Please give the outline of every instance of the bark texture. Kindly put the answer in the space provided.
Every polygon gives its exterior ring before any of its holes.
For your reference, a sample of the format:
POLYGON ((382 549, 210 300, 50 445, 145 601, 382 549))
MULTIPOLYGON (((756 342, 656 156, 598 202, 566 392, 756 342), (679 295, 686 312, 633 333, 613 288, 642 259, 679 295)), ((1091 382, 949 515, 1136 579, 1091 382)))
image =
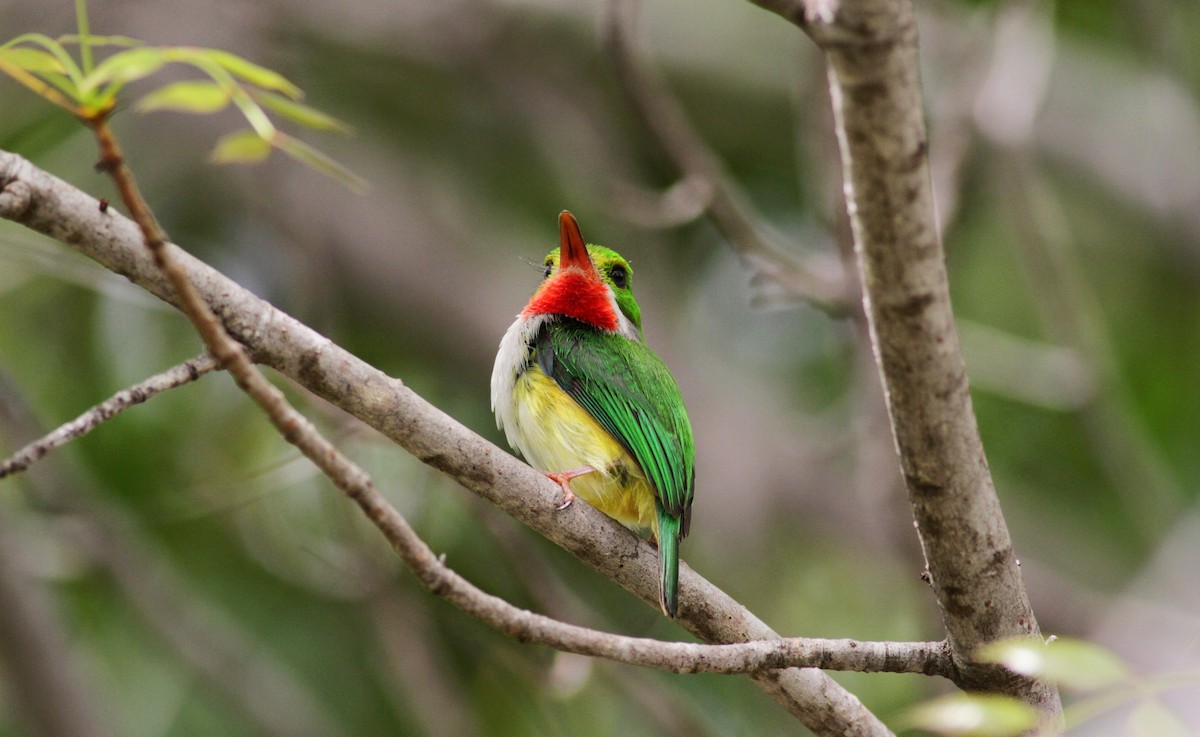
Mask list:
POLYGON ((1055 719, 1062 713, 1057 690, 1047 684, 1014 678, 999 669, 975 663, 973 652, 983 643, 1016 636, 1040 636, 988 466, 975 417, 951 306, 943 249, 939 238, 930 174, 918 63, 916 18, 910 0, 861 0, 803 16, 825 51, 843 171, 845 196, 858 258, 865 307, 903 473, 926 560, 952 652, 967 687, 1007 692, 1019 696, 1055 719))

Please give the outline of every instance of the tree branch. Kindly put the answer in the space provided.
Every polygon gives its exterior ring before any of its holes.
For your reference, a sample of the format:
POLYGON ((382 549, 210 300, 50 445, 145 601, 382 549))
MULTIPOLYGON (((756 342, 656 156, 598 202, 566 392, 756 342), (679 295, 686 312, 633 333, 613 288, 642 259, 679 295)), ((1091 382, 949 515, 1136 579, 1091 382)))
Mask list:
POLYGON ((784 239, 771 231, 763 218, 731 179, 720 161, 693 127, 684 110, 653 72, 637 63, 633 40, 638 4, 635 0, 608 0, 605 45, 617 77, 635 111, 660 148, 673 162, 683 178, 676 190, 691 193, 702 200, 704 210, 745 263, 794 297, 801 299, 833 315, 843 315, 855 309, 856 294, 852 276, 839 269, 837 274, 828 274, 801 260, 777 244, 784 239))
MULTIPOLYGON (((656 607, 657 597, 657 555, 653 548, 589 505, 577 504, 562 512, 555 511, 559 489, 540 474, 456 422, 404 386, 253 295, 177 247, 164 242, 163 247, 229 332, 251 350, 255 360, 270 366, 384 433, 425 463, 437 468, 576 555, 590 566, 656 607)), ((15 155, 0 151, 0 215, 68 244, 174 305, 177 293, 145 248, 137 225, 111 210, 101 213, 97 200, 37 168, 15 155)), ((755 681, 815 732, 824 735, 887 735, 891 732, 852 695, 819 670, 791 668, 754 673, 755 681)), ((717 643, 777 639, 778 635, 733 599, 684 565, 681 569, 680 623, 703 640, 717 643)), ((406 522, 376 493, 352 497, 400 551, 399 539, 412 545, 402 551, 434 593, 459 597, 461 580, 410 532, 406 522)), ((463 601, 482 615, 490 604, 463 601)), ((545 625, 530 614, 530 627, 545 625)), ((630 657, 638 657, 638 647, 629 647, 630 657)))
POLYGON ((119 392, 107 400, 91 408, 72 421, 65 423, 41 438, 26 445, 0 464, 0 479, 24 470, 54 450, 77 438, 90 432, 104 422, 129 408, 145 401, 162 392, 196 380, 217 367, 216 360, 204 353, 119 392))
POLYGON ((873 346, 884 384, 893 431, 908 492, 952 652, 967 687, 1008 692, 1021 697, 1056 722, 1062 715, 1057 689, 975 663, 973 652, 983 643, 1007 637, 1039 635, 988 467, 975 419, 949 297, 944 257, 936 225, 919 77, 916 18, 910 0, 809 0, 803 3, 759 2, 802 26, 825 51, 846 195, 873 346))

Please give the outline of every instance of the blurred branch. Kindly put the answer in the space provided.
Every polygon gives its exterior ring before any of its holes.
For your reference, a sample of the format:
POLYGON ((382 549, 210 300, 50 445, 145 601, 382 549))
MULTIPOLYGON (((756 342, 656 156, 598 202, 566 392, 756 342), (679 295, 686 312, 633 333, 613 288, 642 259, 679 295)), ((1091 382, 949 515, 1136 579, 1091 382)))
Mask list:
POLYGON ((135 385, 119 392, 109 399, 91 408, 72 421, 65 423, 43 437, 28 444, 0 464, 0 479, 13 474, 23 471, 52 451, 89 432, 113 417, 131 407, 141 403, 164 391, 195 381, 216 367, 216 360, 205 354, 191 359, 135 385))
MULTIPOLYGON (((1042 108, 1047 105, 1052 77, 1059 59, 1052 16, 1045 7, 1014 5, 1005 9, 998 17, 991 68, 975 102, 975 124, 1000 151, 997 179, 1005 185, 1000 201, 1008 207, 1017 250, 1031 287, 1030 295, 1049 338, 1074 349, 1079 354, 1076 363, 1086 371, 1088 392, 1074 405, 1080 412, 1098 460, 1113 481, 1129 512, 1128 516, 1143 542, 1150 541, 1173 520, 1187 495, 1139 416, 1129 407, 1129 392, 1105 323, 1101 299, 1090 286, 1080 266, 1060 199, 1028 154, 1042 108)), ((1185 167, 1191 149, 1175 150, 1185 167)), ((1175 188, 1186 193, 1187 186, 1175 188)))
POLYGON ((470 500, 477 503, 467 505, 474 519, 485 528, 503 551, 512 576, 522 584, 537 608, 560 620, 587 621, 597 622, 595 609, 587 606, 573 590, 561 574, 546 562, 537 545, 519 528, 513 525, 511 520, 496 513, 495 508, 479 500, 470 500))
POLYGON ((638 6, 637 0, 609 0, 605 44, 618 79, 634 109, 659 146, 679 169, 682 179, 662 199, 669 218, 677 222, 679 214, 706 212, 747 266, 775 282, 789 294, 834 315, 841 315, 857 309, 855 286, 847 273, 839 270, 832 274, 829 265, 801 260, 780 246, 783 236, 771 231, 765 220, 731 179, 720 160, 694 128, 680 104, 671 95, 662 81, 649 69, 638 64, 634 47, 634 31, 638 6))
MULTIPOLYGON (((229 331, 253 351, 256 359, 280 371, 384 433, 426 463, 446 473, 571 552, 592 567, 653 605, 657 600, 657 555, 652 547, 594 508, 579 503, 562 512, 554 512, 559 489, 545 477, 457 423, 399 382, 388 377, 171 244, 160 245, 229 331)), ((146 250, 138 226, 116 213, 101 214, 96 200, 12 154, 0 153, 0 215, 63 241, 171 303, 178 301, 177 293, 146 250)), ((601 654, 644 663, 648 657, 639 638, 614 639, 580 628, 571 628, 520 610, 474 589, 432 553, 357 468, 345 468, 346 461, 325 447, 311 447, 319 466, 328 468, 419 575, 425 585, 513 635, 561 636, 601 654)), ((855 697, 818 670, 791 668, 756 672, 753 676, 761 686, 818 734, 883 735, 890 732, 855 697)), ((680 623, 703 639, 714 643, 777 639, 778 635, 722 591, 685 566, 681 571, 680 623)), ((828 665, 835 653, 847 663, 866 663, 848 642, 811 641, 807 651, 796 640, 789 644, 754 643, 743 651, 721 650, 749 671, 778 664, 781 656, 811 659, 812 664, 828 665)), ((877 666, 891 666, 886 650, 894 644, 879 644, 877 666)), ((662 643, 678 658, 696 645, 662 643)), ((685 663, 677 659, 670 664, 688 670, 706 667, 705 662, 685 663)), ((297 439, 296 426, 289 423, 286 438, 297 439)), ((938 648, 923 646, 928 655, 938 648)))
POLYGON ((0 514, 0 662, 3 666, 4 681, 11 689, 11 704, 32 737, 102 737, 112 734, 106 726, 95 698, 82 679, 59 618, 46 599, 47 593, 28 578, 23 563, 27 555, 12 539, 11 526, 5 515, 0 514))
POLYGON ((874 350, 881 373, 905 481, 953 656, 968 688, 1003 691, 1019 697, 1041 710, 1050 724, 1061 723, 1061 706, 1057 690, 1048 684, 1017 678, 973 661, 977 646, 1004 637, 1039 635, 988 468, 971 403, 964 364, 953 319, 943 253, 935 219, 919 73, 916 20, 910 0, 861 0, 841 3, 811 0, 805 3, 759 2, 803 27, 825 52, 846 196, 874 350))
POLYGON ((1000 179, 1015 196, 1003 198, 1011 209, 1017 250, 1032 287, 1030 295, 1048 335, 1078 351, 1095 388, 1078 407, 1096 456, 1120 494, 1132 526, 1144 544, 1156 539, 1165 528, 1174 522, 1188 495, 1140 417, 1130 407, 1129 392, 1106 326, 1101 300, 1089 284, 1081 268, 1058 196, 1026 155, 1012 149, 1002 158, 1000 179))
MULTIPOLYGON (((431 737, 460 737, 482 733, 470 709, 462 706, 469 698, 454 682, 451 676, 453 665, 438 648, 438 632, 425 600, 415 601, 420 591, 405 592, 398 586, 391 586, 369 602, 367 612, 378 647, 379 658, 386 671, 384 682, 392 701, 398 702, 404 696, 423 727, 423 732, 431 737)), ((397 702, 396 711, 403 711, 397 702)))
POLYGON ((1040 2, 1011 3, 998 10, 993 37, 990 62, 973 100, 973 122, 981 134, 1005 146, 1019 146, 1027 144, 1034 131, 1038 116, 1045 103, 1057 54, 1057 43, 1052 7, 1040 2))
POLYGON ((345 734, 320 707, 320 700, 281 662, 227 616, 193 594, 163 553, 152 548, 145 536, 118 511, 56 483, 49 504, 69 516, 70 541, 79 547, 113 579, 135 612, 178 658, 267 737, 319 737, 345 734))
POLYGON ((145 292, 108 270, 92 262, 79 257, 76 253, 60 249, 57 244, 49 242, 30 233, 23 237, 17 238, 17 232, 4 234, 0 241, 0 260, 9 274, 26 271, 67 283, 77 285, 110 299, 117 300, 136 305, 141 309, 167 311, 171 309, 145 292))
POLYGON ((1076 411, 1097 400, 1098 390, 1094 368, 1075 348, 1031 340, 978 323, 959 320, 960 336, 966 357, 971 366, 972 386, 1037 406, 1060 411, 1076 411))

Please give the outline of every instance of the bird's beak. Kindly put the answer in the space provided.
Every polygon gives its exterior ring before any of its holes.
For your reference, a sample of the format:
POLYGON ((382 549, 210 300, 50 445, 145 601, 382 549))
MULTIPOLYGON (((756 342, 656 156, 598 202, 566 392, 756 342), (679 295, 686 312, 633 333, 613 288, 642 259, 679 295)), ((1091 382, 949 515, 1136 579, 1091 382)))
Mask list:
POLYGON ((576 219, 569 211, 564 210, 559 215, 560 232, 560 258, 559 267, 560 271, 573 267, 579 268, 586 274, 595 274, 596 270, 592 263, 576 219))

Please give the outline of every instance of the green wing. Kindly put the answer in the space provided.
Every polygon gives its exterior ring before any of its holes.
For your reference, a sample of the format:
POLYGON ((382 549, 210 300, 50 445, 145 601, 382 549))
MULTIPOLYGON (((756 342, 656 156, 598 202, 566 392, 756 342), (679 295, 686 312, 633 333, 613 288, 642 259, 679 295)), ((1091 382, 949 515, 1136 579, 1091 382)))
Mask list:
POLYGON ((694 446, 691 428, 679 388, 663 362, 641 342, 596 330, 570 318, 549 322, 538 336, 536 349, 539 366, 561 388, 595 418, 633 457, 646 475, 666 512, 674 518, 683 518, 682 535, 686 535, 694 489, 694 446))

